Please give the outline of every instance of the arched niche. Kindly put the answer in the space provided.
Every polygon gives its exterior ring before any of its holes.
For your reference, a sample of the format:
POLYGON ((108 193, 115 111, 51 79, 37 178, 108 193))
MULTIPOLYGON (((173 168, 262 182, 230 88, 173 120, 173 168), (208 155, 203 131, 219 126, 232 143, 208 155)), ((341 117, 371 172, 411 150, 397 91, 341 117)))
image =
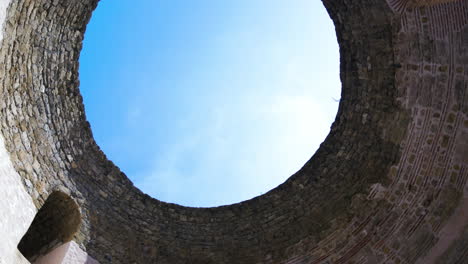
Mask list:
POLYGON ((74 235, 78 231, 81 221, 81 216, 78 205, 69 195, 60 191, 56 191, 51 193, 43 205, 37 213, 32 223, 18 245, 19 250, 32 264, 37 258, 46 254, 55 248, 67 242, 71 241, 74 235))

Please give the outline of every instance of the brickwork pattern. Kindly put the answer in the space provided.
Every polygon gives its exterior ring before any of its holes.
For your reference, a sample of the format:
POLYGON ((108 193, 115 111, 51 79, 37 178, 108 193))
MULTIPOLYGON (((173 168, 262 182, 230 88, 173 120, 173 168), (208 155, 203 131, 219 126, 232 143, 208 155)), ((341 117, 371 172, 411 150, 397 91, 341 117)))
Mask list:
POLYGON ((437 5, 441 6, 441 4, 456 2, 458 1, 456 0, 387 0, 391 8, 398 12, 402 12, 410 8, 425 7, 430 6, 437 5))
POLYGON ((0 128, 12 161, 34 203, 39 208, 57 185, 67 189, 82 209, 82 225, 74 240, 100 263, 405 263, 415 263, 424 259, 425 263, 463 263, 468 251, 468 230, 463 201, 468 197, 468 110, 466 93, 468 89, 468 5, 464 0, 401 8, 396 0, 322 0, 334 22, 340 47, 342 94, 338 113, 329 135, 312 158, 283 184, 266 194, 238 204, 213 208, 190 208, 161 202, 146 195, 134 187, 128 179, 102 152, 94 141, 84 114, 78 79, 78 59, 87 22, 97 4, 97 0, 15 0, 9 5, 0 52, 0 128), (450 227, 446 223, 461 223, 450 227))

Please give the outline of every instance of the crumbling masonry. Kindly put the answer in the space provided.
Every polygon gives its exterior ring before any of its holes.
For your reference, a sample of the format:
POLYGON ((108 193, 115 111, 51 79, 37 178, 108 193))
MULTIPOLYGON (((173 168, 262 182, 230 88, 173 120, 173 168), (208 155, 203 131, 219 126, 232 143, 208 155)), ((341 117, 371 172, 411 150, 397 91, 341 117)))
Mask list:
POLYGON ((72 263, 212 263, 337 263, 468 263, 468 0, 322 0, 335 26, 340 49, 342 93, 338 114, 325 141, 307 163, 283 184, 263 195, 241 203, 213 208, 190 208, 162 202, 152 198, 135 188, 130 181, 102 152, 96 144, 85 116, 79 88, 78 63, 84 32, 98 0, 0 0, 0 264, 33 263, 57 247, 67 245, 83 259, 72 263))

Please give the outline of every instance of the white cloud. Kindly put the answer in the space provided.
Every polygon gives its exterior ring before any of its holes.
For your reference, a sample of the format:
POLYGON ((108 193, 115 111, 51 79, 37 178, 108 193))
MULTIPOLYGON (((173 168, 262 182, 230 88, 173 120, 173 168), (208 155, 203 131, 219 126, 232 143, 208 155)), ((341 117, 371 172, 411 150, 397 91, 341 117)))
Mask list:
POLYGON ((194 71, 198 73, 199 68, 206 70, 203 78, 212 78, 210 84, 212 90, 206 88, 206 84, 198 84, 196 79, 180 78, 193 87, 203 87, 203 91, 213 91, 215 95, 227 93, 226 98, 206 99, 201 94, 199 99, 211 107, 207 112, 185 116, 179 132, 180 138, 158 153, 165 153, 154 157, 154 166, 136 176, 136 185, 152 196, 165 201, 194 206, 211 206, 228 204, 252 198, 268 191, 280 184, 304 165, 325 138, 334 119, 338 105, 332 98, 339 98, 340 84, 337 63, 339 58, 327 57, 332 48, 338 50, 337 46, 332 47, 322 37, 320 42, 311 38, 318 37, 311 30, 302 34, 310 36, 295 40, 286 34, 282 38, 277 36, 278 31, 271 31, 268 39, 252 26, 248 28, 231 29, 214 37, 210 42, 210 58, 223 58, 215 69, 211 69, 209 64, 200 64, 194 71), (223 85, 240 86, 238 95, 236 89, 220 89, 223 85), (337 68, 334 72, 329 70, 330 64, 337 68), (286 42, 290 46, 288 51, 283 50, 286 42), (256 63, 264 64, 260 67, 255 66, 256 63), (232 52, 227 57, 226 50, 232 52), (324 46, 309 46, 319 44, 324 46))
POLYGON ((285 95, 278 94, 269 96, 250 96, 248 101, 236 102, 226 105, 215 105, 210 114, 203 121, 187 119, 185 127, 189 127, 180 139, 163 152, 164 156, 155 157, 154 168, 136 178, 142 179, 135 184, 149 194, 161 200, 196 206, 207 206, 227 204, 254 197, 271 189, 281 183, 300 168, 312 155, 327 133, 331 122, 324 111, 311 95, 285 95), (243 120, 239 121, 239 115, 243 120))

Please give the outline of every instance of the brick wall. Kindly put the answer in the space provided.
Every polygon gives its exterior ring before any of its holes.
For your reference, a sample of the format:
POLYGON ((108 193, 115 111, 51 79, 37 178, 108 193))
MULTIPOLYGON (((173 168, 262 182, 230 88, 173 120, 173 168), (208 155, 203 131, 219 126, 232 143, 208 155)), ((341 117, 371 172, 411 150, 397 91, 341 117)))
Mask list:
POLYGON ((0 48, 0 128, 12 163, 38 209, 56 187, 66 188, 82 210, 82 224, 74 240, 88 253, 102 263, 414 263, 425 258, 431 263, 439 259, 443 263, 456 263, 468 258, 468 229, 462 224, 451 230, 446 224, 463 220, 463 201, 468 195, 468 110, 466 95, 468 87, 468 2, 462 0, 411 8, 400 8, 396 0, 322 0, 335 24, 341 55, 340 76, 343 87, 339 110, 329 135, 312 158, 283 184, 266 194, 238 204, 213 208, 190 208, 162 202, 143 194, 128 179, 102 152, 94 141, 84 114, 78 76, 78 59, 86 25, 97 2, 93 0, 14 0, 9 6, 4 38, 0 48))

